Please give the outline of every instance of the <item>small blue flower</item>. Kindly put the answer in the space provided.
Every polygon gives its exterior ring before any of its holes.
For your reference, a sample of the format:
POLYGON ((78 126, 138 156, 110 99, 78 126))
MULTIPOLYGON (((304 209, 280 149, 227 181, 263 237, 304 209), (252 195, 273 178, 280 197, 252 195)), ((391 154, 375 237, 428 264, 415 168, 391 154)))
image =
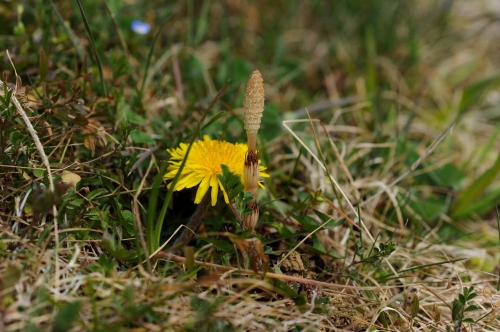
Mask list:
POLYGON ((137 20, 134 20, 131 25, 131 29, 136 33, 144 35, 148 33, 150 31, 151 27, 152 26, 148 23, 137 20))

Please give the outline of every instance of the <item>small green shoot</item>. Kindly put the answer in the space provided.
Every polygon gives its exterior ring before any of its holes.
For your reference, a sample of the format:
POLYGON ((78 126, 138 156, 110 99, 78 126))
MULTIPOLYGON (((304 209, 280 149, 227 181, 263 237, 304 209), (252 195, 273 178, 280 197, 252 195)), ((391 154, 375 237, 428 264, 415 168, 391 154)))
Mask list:
POLYGON ((459 294, 458 299, 452 300, 452 319, 454 326, 455 331, 461 330, 462 323, 475 323, 474 319, 465 317, 465 313, 478 310, 477 306, 473 304, 468 304, 468 302, 475 298, 478 294, 474 292, 474 286, 464 287, 463 293, 459 294))
POLYGON ((240 176, 232 173, 227 165, 221 165, 222 174, 217 174, 218 179, 222 184, 224 189, 228 196, 230 204, 235 207, 238 214, 241 218, 243 215, 251 213, 253 209, 247 208, 247 204, 253 200, 252 195, 250 191, 245 192, 244 189, 245 187, 241 180, 240 176))

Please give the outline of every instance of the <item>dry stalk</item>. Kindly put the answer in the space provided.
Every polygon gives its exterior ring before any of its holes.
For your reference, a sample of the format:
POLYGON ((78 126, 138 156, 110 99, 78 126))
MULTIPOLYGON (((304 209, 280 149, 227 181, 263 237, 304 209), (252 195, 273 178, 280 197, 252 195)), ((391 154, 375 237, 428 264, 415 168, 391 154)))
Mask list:
MULTIPOLYGON (((252 275, 274 279, 285 280, 307 284, 316 285, 330 289, 335 288, 357 290, 355 291, 364 290, 372 290, 395 289, 401 286, 396 285, 392 286, 363 286, 340 284, 319 281, 313 279, 269 272, 256 272, 252 270, 243 269, 196 260, 193 260, 193 264, 199 265, 205 268, 214 268, 219 271, 233 271, 243 275, 252 275)), ((158 251, 156 254, 157 257, 161 257, 176 262, 187 263, 187 258, 163 251, 158 251)), ((421 284, 415 283, 404 285, 407 286, 418 286, 421 284)))
MULTIPOLYGON (((21 88, 21 82, 11 58, 8 49, 6 52, 8 57, 15 72, 16 80, 16 85, 13 92, 11 100, 25 124, 28 131, 33 139, 47 172, 47 176, 49 183, 49 189, 53 194, 55 191, 55 187, 52 175, 51 167, 43 146, 36 131, 27 115, 18 99, 16 98, 16 94, 19 88, 21 88)), ((55 291, 54 295, 56 300, 59 300, 60 290, 60 274, 58 251, 59 253, 59 233, 57 221, 58 213, 57 207, 54 203, 52 206, 52 212, 54 220, 54 233, 55 249, 54 253, 55 259, 55 276, 54 281, 55 291)), ((4 82, 0 81, 0 89, 4 89, 4 82)))

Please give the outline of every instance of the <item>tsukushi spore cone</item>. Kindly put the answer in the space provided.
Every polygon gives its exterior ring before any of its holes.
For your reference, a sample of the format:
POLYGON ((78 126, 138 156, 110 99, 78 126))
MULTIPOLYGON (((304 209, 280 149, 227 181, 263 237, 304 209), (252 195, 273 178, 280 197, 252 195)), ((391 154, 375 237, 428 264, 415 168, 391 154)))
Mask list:
POLYGON ((247 133, 248 147, 249 151, 256 151, 256 141, 257 133, 260 127, 261 119, 264 108, 264 88, 262 74, 256 69, 250 76, 248 80, 243 103, 244 111, 244 127, 247 133))
POLYGON ((246 206, 252 209, 252 212, 243 216, 243 228, 249 230, 253 231, 257 222, 259 215, 259 210, 256 198, 259 175, 259 156, 256 147, 256 143, 257 133, 260 127, 261 119, 264 108, 264 88, 262 74, 257 70, 252 72, 247 83, 243 104, 244 110, 244 127, 247 134, 247 140, 248 150, 246 156, 244 167, 244 171, 245 191, 250 191, 254 199, 246 206))

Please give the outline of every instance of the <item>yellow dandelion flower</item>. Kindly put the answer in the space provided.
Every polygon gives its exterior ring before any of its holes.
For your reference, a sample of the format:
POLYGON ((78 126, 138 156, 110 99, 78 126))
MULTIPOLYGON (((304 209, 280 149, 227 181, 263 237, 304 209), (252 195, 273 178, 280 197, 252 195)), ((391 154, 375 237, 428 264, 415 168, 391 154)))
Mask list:
MULTIPOLYGON (((226 164, 234 174, 239 175, 244 185, 243 171, 245 159, 245 155, 248 149, 247 145, 241 143, 233 144, 225 141, 211 140, 206 134, 201 141, 194 142, 180 176, 174 190, 180 190, 193 187, 199 184, 194 203, 199 204, 211 186, 211 203, 213 207, 216 204, 219 188, 223 191, 225 202, 229 203, 227 194, 217 176, 217 174, 222 174, 221 164, 226 164)), ((176 175, 185 156, 189 145, 185 143, 180 143, 179 148, 166 150, 171 154, 167 171, 163 178, 168 181, 173 179, 176 175)), ((259 175, 262 177, 270 177, 264 171, 265 167, 259 166, 259 175)), ((263 188, 262 182, 258 184, 263 188)))

